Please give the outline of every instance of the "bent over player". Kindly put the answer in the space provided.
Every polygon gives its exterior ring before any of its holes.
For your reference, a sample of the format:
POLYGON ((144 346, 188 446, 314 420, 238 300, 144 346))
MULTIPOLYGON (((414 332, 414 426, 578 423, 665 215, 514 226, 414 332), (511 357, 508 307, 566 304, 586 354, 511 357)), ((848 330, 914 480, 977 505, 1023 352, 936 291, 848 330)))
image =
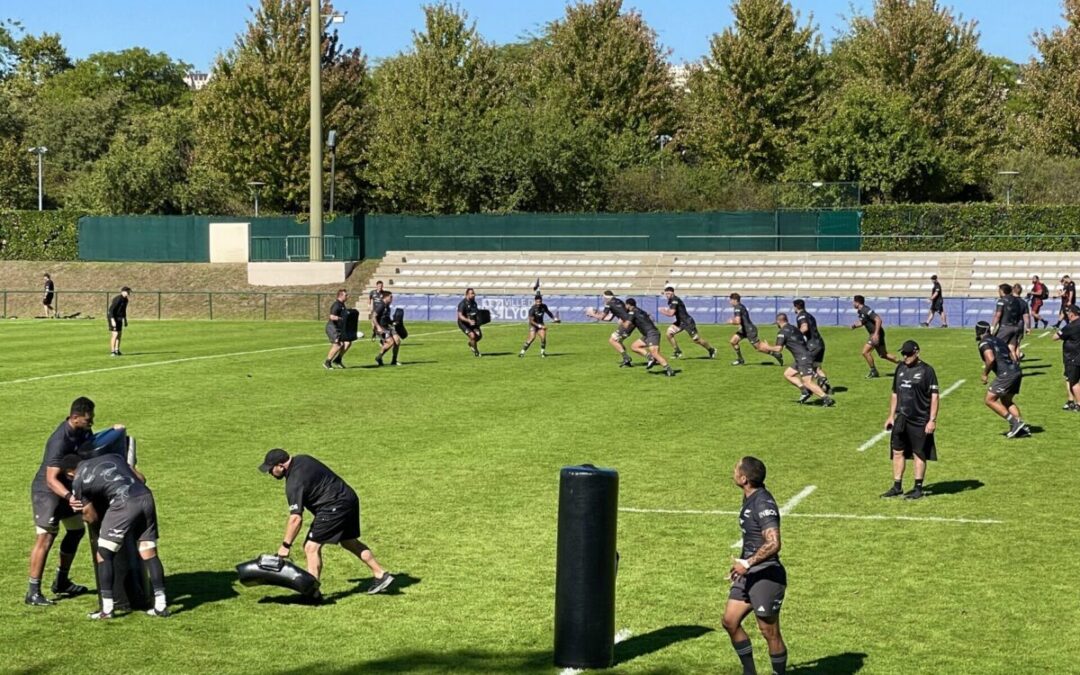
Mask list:
POLYGON ((534 303, 530 308, 527 315, 529 330, 528 335, 518 356, 523 358, 536 337, 540 337, 540 354, 542 358, 546 357, 546 343, 547 329, 544 323, 545 316, 549 317, 557 324, 562 320, 555 316, 544 302, 541 294, 537 293, 534 297, 534 303))
POLYGON ((729 575, 732 584, 723 618, 723 625, 739 658, 743 668, 743 675, 757 675, 750 637, 742 627, 742 622, 749 613, 754 613, 760 630, 767 643, 773 675, 784 675, 787 664, 787 651, 780 629, 780 613, 786 592, 787 580, 786 571, 779 558, 781 547, 780 524, 780 510, 774 498, 765 487, 766 467, 761 460, 748 456, 739 460, 734 469, 734 483, 744 494, 739 516, 739 523, 742 536, 741 556, 733 562, 729 575))
POLYGON ((603 294, 604 309, 601 313, 590 308, 585 312, 588 317, 601 321, 608 321, 617 320, 616 329, 609 338, 608 342, 621 357, 620 367, 631 367, 633 363, 631 357, 627 354, 624 342, 634 330, 626 305, 609 290, 605 290, 603 294))
POLYGON ((637 353, 646 357, 647 361, 645 367, 647 371, 658 364, 664 368, 666 377, 671 377, 675 374, 670 365, 659 351, 660 335, 659 330, 647 312, 637 306, 636 300, 630 298, 625 302, 630 314, 632 324, 643 336, 631 344, 631 349, 637 353))
POLYGON ((674 317, 675 321, 667 330, 667 338, 673 349, 673 358, 680 358, 682 354, 676 338, 677 334, 684 331, 688 334, 693 342, 706 350, 710 359, 715 358, 716 350, 707 341, 700 337, 695 321, 686 308, 685 304, 675 293, 673 287, 669 286, 664 289, 664 296, 667 301, 667 308, 659 308, 659 312, 669 317, 674 317))

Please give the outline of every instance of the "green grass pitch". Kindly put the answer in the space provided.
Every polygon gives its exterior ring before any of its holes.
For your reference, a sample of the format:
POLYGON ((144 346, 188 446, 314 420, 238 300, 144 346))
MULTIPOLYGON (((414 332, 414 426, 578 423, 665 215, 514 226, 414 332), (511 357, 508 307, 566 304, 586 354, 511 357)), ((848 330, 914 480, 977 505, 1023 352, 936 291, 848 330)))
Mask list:
MULTIPOLYGON (((403 368, 372 369, 373 344, 364 339, 348 356, 349 370, 324 372, 322 327, 319 323, 134 322, 125 334, 122 359, 109 359, 104 322, 9 321, 0 325, 0 430, 6 458, 0 480, 6 516, 0 580, 0 670, 19 672, 332 673, 558 673, 551 662, 558 472, 565 465, 589 462, 619 470, 621 508, 732 512, 740 505, 730 469, 741 454, 759 455, 769 466, 768 486, 782 505, 812 484, 816 488, 784 519, 782 556, 791 577, 782 622, 794 674, 1080 673, 1080 605, 1077 601, 1080 415, 1063 412, 1060 345, 1038 331, 1031 336, 1020 407, 1039 432, 1029 439, 1004 439, 1005 423, 983 406, 977 352, 970 331, 889 328, 890 347, 915 336, 944 388, 966 379, 942 401, 938 437, 941 459, 927 474, 932 496, 916 503, 880 500, 891 479, 885 439, 862 453, 857 449, 882 429, 891 380, 867 381, 859 351, 866 333, 829 328, 828 370, 839 391, 835 409, 795 405, 796 394, 766 357, 747 350, 748 366, 730 367, 729 326, 705 326, 704 335, 722 349, 714 362, 685 339, 676 379, 617 368, 605 325, 560 325, 550 330, 550 358, 517 358, 524 327, 497 325, 487 330, 482 360, 471 357, 460 334, 445 324, 416 324, 402 350, 403 368), (80 394, 96 400, 98 429, 122 421, 139 441, 140 463, 157 498, 172 619, 128 615, 104 626, 87 621, 94 597, 71 598, 43 610, 22 605, 33 528, 28 493, 46 438, 80 394), (287 512, 282 485, 255 470, 272 445, 320 457, 356 488, 362 501, 364 540, 404 582, 393 595, 371 596, 356 592, 368 570, 340 548, 327 550, 322 588, 337 601, 319 608, 293 604, 286 590, 239 587, 233 565, 277 547, 287 512)), ((738 523, 734 515, 621 512, 619 518, 620 569, 616 624, 632 636, 616 648, 616 673, 738 673, 739 666, 720 623, 738 523)), ((93 581, 86 542, 73 571, 76 581, 93 581)), ((756 627, 748 623, 761 673, 768 657, 756 627)), ((52 583, 58 550, 54 546, 44 583, 52 583)))

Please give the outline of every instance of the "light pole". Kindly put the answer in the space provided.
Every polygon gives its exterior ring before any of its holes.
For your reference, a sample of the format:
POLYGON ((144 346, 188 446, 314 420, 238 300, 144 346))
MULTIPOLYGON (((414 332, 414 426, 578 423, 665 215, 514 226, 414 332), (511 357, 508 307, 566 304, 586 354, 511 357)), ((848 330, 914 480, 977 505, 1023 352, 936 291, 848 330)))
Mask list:
POLYGON ((267 183, 260 181, 249 181, 247 184, 254 194, 254 216, 259 217, 259 201, 260 191, 267 183))
POLYGON ((29 148, 28 152, 32 154, 36 154, 38 159, 38 210, 43 211, 43 157, 48 151, 47 147, 43 146, 36 146, 38 147, 29 148))
POLYGON ((310 125, 309 135, 310 157, 309 174, 310 242, 310 260, 317 261, 322 259, 322 237, 323 233, 322 204, 322 142, 321 49, 321 44, 324 27, 332 23, 342 23, 345 17, 340 14, 324 17, 321 13, 321 0, 310 0, 309 12, 310 16, 309 30, 310 42, 310 125), (323 24, 324 18, 329 18, 327 23, 323 24))
POLYGON ((334 207, 336 168, 336 130, 330 130, 328 133, 327 146, 331 154, 331 176, 329 200, 329 210, 332 215, 334 212, 334 207))
POLYGON ((1006 184, 1006 205, 1007 207, 1011 206, 1011 192, 1015 178, 1020 172, 1013 170, 1006 170, 1004 171, 997 171, 998 175, 1004 177, 1006 184))

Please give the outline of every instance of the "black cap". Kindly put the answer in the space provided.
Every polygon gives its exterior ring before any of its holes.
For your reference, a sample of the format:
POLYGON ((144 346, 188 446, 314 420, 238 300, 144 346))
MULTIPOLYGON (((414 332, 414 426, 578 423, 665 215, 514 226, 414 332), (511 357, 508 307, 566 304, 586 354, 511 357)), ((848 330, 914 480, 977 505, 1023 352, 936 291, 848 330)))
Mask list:
POLYGON ((127 286, 125 286, 121 288, 121 292, 131 292, 131 288, 127 286))
POLYGON ((272 467, 276 465, 281 464, 289 460, 290 456, 286 451, 280 448, 274 448, 267 452, 262 463, 259 467, 259 471, 265 473, 269 473, 272 467))
POLYGON ((1070 313, 1080 315, 1080 306, 1074 305, 1069 306, 1065 308, 1066 313, 1070 313))
POLYGON ((918 343, 912 340, 908 340, 901 345, 900 353, 905 356, 912 355, 920 350, 918 343))

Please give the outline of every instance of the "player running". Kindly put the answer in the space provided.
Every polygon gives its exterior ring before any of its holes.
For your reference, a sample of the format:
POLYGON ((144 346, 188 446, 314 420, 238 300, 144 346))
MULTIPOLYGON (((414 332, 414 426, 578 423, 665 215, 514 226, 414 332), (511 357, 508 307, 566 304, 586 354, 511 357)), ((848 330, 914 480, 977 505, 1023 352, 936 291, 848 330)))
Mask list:
POLYGON ((869 337, 862 350, 862 355, 870 368, 867 378, 871 379, 880 377, 873 356, 873 352, 877 353, 880 357, 895 364, 899 362, 898 358, 887 351, 883 322, 880 316, 865 304, 865 298, 861 295, 854 295, 853 300, 853 308, 857 311, 858 320, 850 326, 852 330, 857 329, 861 326, 866 328, 869 337))
POLYGON ((464 299, 457 306, 457 321, 459 329, 467 336, 469 347, 475 357, 482 357, 477 344, 483 337, 479 319, 479 310, 474 289, 468 288, 465 293, 464 299))
POLYGON ((986 405, 1009 423, 1010 427, 1006 435, 1010 438, 1031 433, 1022 420, 1021 413, 1013 400, 1020 390, 1023 376, 1019 362, 1015 360, 1007 344, 1000 338, 990 334, 990 325, 984 321, 979 321, 974 329, 980 357, 984 364, 981 380, 982 384, 987 384, 989 372, 997 373, 994 382, 989 386, 985 399, 986 405))
POLYGON ((391 352, 391 365, 400 367, 401 363, 398 358, 399 349, 402 341, 397 332, 393 318, 393 311, 392 307, 393 297, 392 292, 384 291, 379 305, 380 311, 378 315, 374 315, 372 320, 381 345, 381 350, 375 360, 378 367, 384 366, 383 356, 389 351, 391 352))
POLYGON ((601 321, 607 321, 618 320, 616 329, 609 338, 609 343, 621 357, 620 367, 633 367, 633 361, 625 349, 624 342, 632 333, 634 328, 630 315, 624 302, 616 297, 612 291, 606 289, 603 294, 604 310, 600 312, 590 308, 585 312, 588 317, 601 321))
POLYGON ((710 359, 715 358, 716 350, 699 335, 695 320, 689 314, 684 303, 675 293, 673 287, 669 286, 664 289, 664 296, 667 300, 668 307, 659 309, 659 313, 676 319, 668 329, 666 334, 669 342, 673 348, 673 358, 680 358, 682 354, 676 339, 678 333, 686 331, 692 341, 706 350, 710 359))
POLYGON ((791 354, 794 363, 786 369, 783 375, 790 383, 801 391, 801 395, 798 400, 799 404, 807 403, 813 394, 820 398, 822 406, 829 407, 835 405, 835 401, 814 381, 815 369, 813 363, 813 357, 806 344, 805 337, 789 322, 786 314, 782 313, 777 315, 776 324, 779 330, 776 340, 776 345, 769 348, 778 353, 786 347, 791 354))
POLYGON ((630 346, 633 351, 647 358, 645 367, 647 371, 658 364, 664 368, 666 377, 673 377, 675 374, 670 365, 659 351, 660 337, 659 330, 647 312, 637 306, 635 299, 629 298, 625 303, 634 326, 641 333, 641 337, 630 346))
POLYGON ((757 329, 750 317, 748 310, 741 302, 741 297, 739 293, 730 293, 729 302, 735 313, 729 323, 740 326, 730 340, 730 344, 736 355, 736 360, 730 365, 739 366, 746 364, 741 352, 740 341, 747 340, 758 351, 769 355, 776 359, 780 366, 784 366, 782 353, 775 351, 764 341, 759 338, 757 329))
POLYGON ((818 329, 816 318, 806 310, 805 301, 801 299, 797 299, 792 302, 796 313, 796 326, 806 339, 807 347, 810 351, 813 358, 817 384, 827 393, 831 395, 832 391, 827 375, 823 369, 823 362, 826 350, 825 342, 818 329))
POLYGON ((545 316, 550 317, 554 323, 561 323, 561 319, 555 316, 544 302, 541 294, 537 293, 534 297, 534 304, 530 308, 527 315, 529 328, 529 333, 518 356, 522 358, 536 338, 540 337, 540 352, 541 358, 546 358, 547 329, 544 323, 545 316))

